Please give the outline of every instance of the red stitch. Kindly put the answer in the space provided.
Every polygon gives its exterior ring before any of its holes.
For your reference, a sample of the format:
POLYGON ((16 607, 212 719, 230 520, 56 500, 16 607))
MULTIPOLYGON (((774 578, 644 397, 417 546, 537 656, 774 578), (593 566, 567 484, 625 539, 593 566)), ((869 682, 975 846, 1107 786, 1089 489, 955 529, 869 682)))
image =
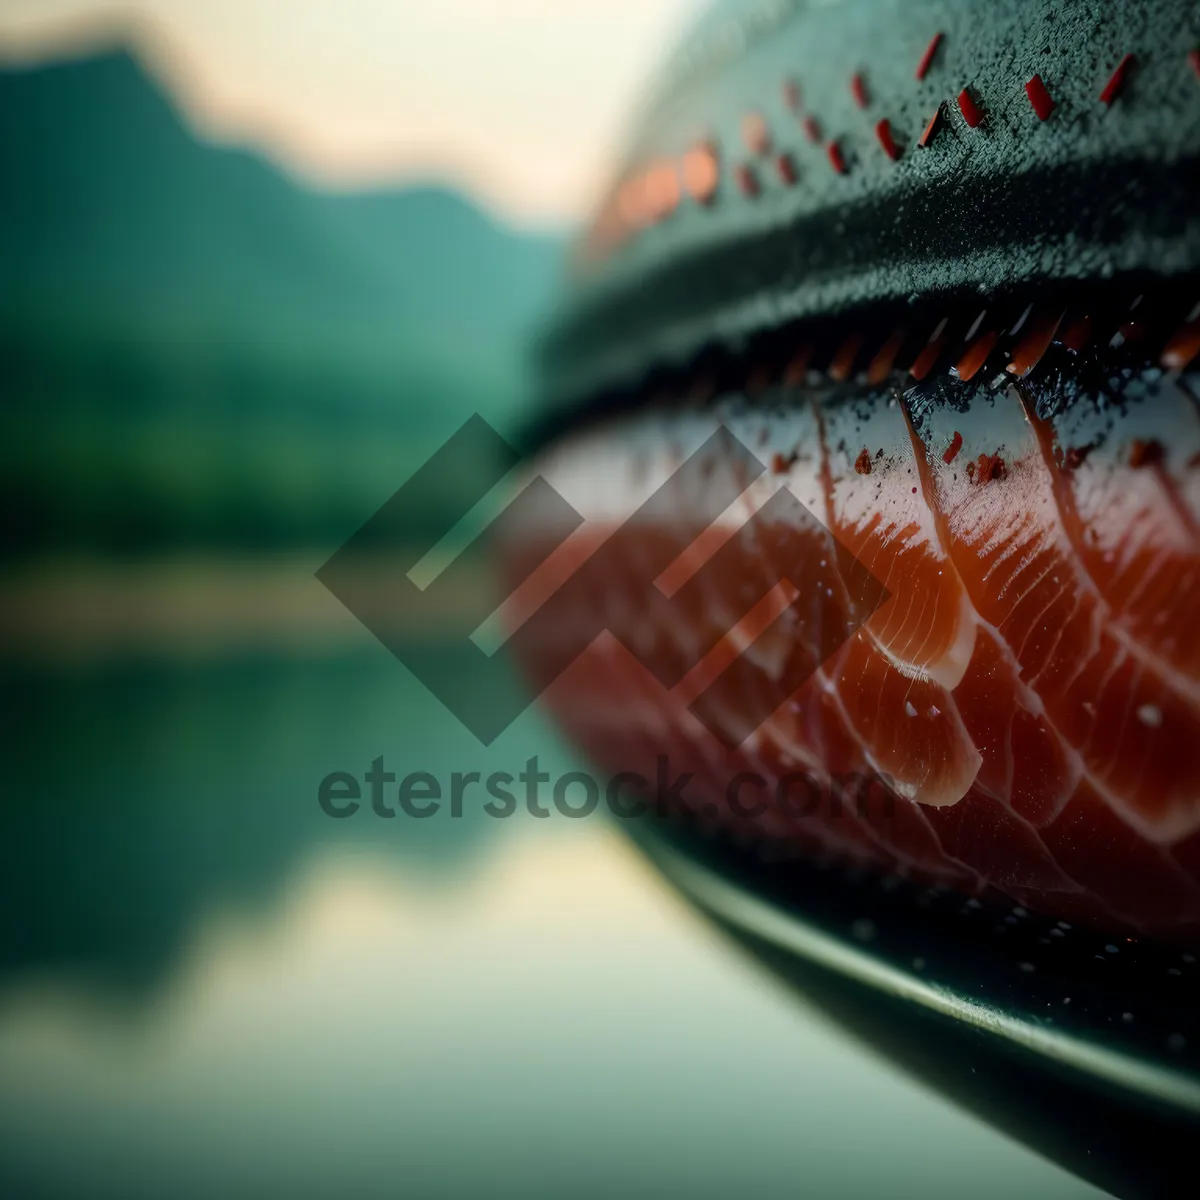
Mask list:
POLYGON ((1200 315, 1186 324, 1169 340, 1162 354, 1162 364, 1167 370, 1183 371, 1200 352, 1200 315))
POLYGON ((819 144, 821 140, 821 132, 820 125, 814 116, 807 116, 802 123, 803 130, 808 140, 814 144, 819 144))
POLYGON ((865 338, 860 332, 849 335, 839 348, 829 365, 828 370, 829 376, 837 382, 845 382, 850 376, 855 361, 865 338))
POLYGON ((938 49, 944 37, 944 33, 938 32, 933 36, 918 65, 915 76, 917 81, 923 81, 931 66, 938 49))
POLYGON ((790 455, 785 457, 782 453, 776 452, 772 459, 772 470, 774 474, 785 474, 798 459, 798 454, 794 452, 790 455))
POLYGON ((846 174, 846 165, 843 153, 837 140, 829 142, 827 149, 827 154, 832 167, 835 172, 839 174, 846 174))
POLYGON ((639 174, 632 177, 622 184, 618 193, 617 202, 619 216, 625 226, 631 229, 639 229, 649 221, 649 214, 644 195, 644 176, 639 174))
POLYGON ((867 109, 869 102, 868 95, 863 77, 861 73, 855 73, 852 77, 850 83, 851 93, 857 106, 861 109, 867 109))
POLYGON ((923 149, 929 147, 940 129, 943 117, 943 103, 939 104, 918 141, 918 146, 923 149))
POLYGON ((808 368, 814 347, 810 342, 801 345, 786 367, 783 377, 784 384, 794 386, 804 383, 808 372, 808 368))
POLYGON ((752 167, 748 165, 742 164, 736 168, 735 175, 738 185, 743 194, 750 198, 757 197, 760 189, 758 179, 752 167))
POLYGON ((911 376, 919 382, 923 381, 935 365, 945 346, 945 337, 941 336, 928 343, 909 369, 911 376))
POLYGON ((968 126, 973 129, 979 126, 984 118, 984 114, 967 88, 963 88, 957 98, 958 106, 968 126))
POLYGON ((685 188, 696 202, 706 206, 714 197, 719 183, 720 171, 716 151, 710 143, 703 143, 694 147, 685 153, 682 164, 682 173, 685 188))
POLYGON ((1192 68, 1198 79, 1200 79, 1200 48, 1195 48, 1188 52, 1188 60, 1192 68))
POLYGON ((643 188, 648 215, 652 224, 672 215, 680 201, 680 186, 678 170, 675 164, 668 159, 651 164, 644 177, 643 188))
POLYGON ((1049 348, 1065 313, 1059 312, 1039 315, 1034 318, 1026 335, 1013 352, 1012 360, 1006 367, 1007 372, 1022 378, 1033 370, 1049 348))
POLYGON ((969 381, 984 365, 999 339, 999 331, 993 330, 977 338, 955 365, 954 371, 962 381, 969 381))
POLYGON ((883 150, 892 161, 899 160, 901 152, 894 138, 889 122, 886 118, 879 121, 875 127, 876 136, 883 150))
POLYGON ((867 381, 869 385, 875 386, 881 383, 890 374, 896 358, 903 346, 906 334, 902 328, 897 328, 869 364, 867 372, 867 381))
POLYGON ((864 446, 855 460, 855 469, 858 474, 863 475, 867 475, 871 473, 871 457, 868 449, 864 446))
POLYGON ((770 149, 770 134, 764 117, 760 113, 752 112, 746 114, 742 120, 742 137, 747 147, 752 154, 759 155, 764 154, 770 149))
POLYGON ((695 379, 687 393, 687 401, 689 405, 698 406, 707 404, 715 392, 715 383, 711 375, 701 375, 695 379))
POLYGON ((943 461, 947 464, 952 463, 957 456, 961 449, 963 444, 963 438, 960 432, 955 431, 952 439, 947 448, 943 454, 943 461))
POLYGON ((795 184, 797 177, 797 170, 794 160, 789 153, 780 153, 776 159, 776 169, 782 183, 788 186, 795 184))
POLYGON ((1134 60, 1134 54, 1126 54, 1120 61, 1099 97, 1101 102, 1107 106, 1111 105, 1122 90, 1127 73, 1134 60))
POLYGON ((1035 74, 1025 85, 1027 95, 1036 114, 1041 121, 1047 120, 1055 108, 1055 104, 1040 76, 1035 74))
POLYGON ((1091 322, 1089 316, 1084 316, 1073 324, 1058 340, 1067 350, 1077 354, 1085 347, 1091 335, 1091 322))
POLYGON ((765 366, 761 366, 751 372, 746 381, 744 389, 747 396, 751 398, 758 398, 771 384, 771 374, 769 368, 765 366))

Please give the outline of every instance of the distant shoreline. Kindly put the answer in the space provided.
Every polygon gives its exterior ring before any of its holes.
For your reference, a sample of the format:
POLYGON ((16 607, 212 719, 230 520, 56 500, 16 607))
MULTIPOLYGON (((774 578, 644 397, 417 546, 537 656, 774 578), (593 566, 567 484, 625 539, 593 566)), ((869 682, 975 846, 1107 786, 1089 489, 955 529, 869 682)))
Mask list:
MULTIPOLYGON (((132 654, 164 658, 205 658, 241 652, 324 655, 377 644, 371 634, 314 576, 325 556, 292 555, 261 560, 239 560, 194 557, 124 563, 66 560, 29 565, 0 575, 0 658, 7 660, 66 660, 74 662, 132 654)), ((468 603, 489 580, 489 565, 480 560, 469 567, 465 585, 441 607, 435 625, 423 617, 419 623, 398 604, 388 616, 395 633, 436 644, 462 638, 468 603)), ((382 557, 364 559, 360 568, 385 595, 389 575, 401 578, 396 567, 382 557)))

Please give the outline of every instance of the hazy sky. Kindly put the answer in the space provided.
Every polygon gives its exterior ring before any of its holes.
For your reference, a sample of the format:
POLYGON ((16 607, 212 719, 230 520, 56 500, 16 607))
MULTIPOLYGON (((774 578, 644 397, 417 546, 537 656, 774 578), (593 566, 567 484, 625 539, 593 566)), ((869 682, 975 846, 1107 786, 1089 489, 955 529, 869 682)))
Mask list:
POLYGON ((200 125, 220 137, 267 142, 277 156, 308 173, 352 183, 419 176, 445 178, 469 188, 512 216, 529 221, 572 219, 585 212, 606 175, 640 91, 689 17, 703 6, 703 0, 124 0, 0 0, 0 59, 39 57, 132 31, 148 62, 172 87, 200 125))

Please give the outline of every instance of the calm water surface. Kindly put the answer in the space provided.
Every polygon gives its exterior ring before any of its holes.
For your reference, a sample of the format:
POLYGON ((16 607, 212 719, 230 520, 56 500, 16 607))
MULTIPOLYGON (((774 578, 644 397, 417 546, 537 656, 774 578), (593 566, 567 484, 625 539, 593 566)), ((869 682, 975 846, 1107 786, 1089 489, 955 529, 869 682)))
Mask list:
POLYGON ((54 1196, 647 1195, 848 1196, 905 1194, 924 1197, 1079 1197, 1098 1194, 930 1094, 835 1030, 692 915, 603 819, 490 819, 468 804, 464 817, 329 820, 316 805, 317 783, 331 770, 364 771, 378 754, 392 771, 519 770, 532 752, 552 774, 571 768, 571 756, 532 715, 484 751, 385 654, 370 647, 360 657, 4 670, 6 776, 0 830, 0 1194, 54 1196))

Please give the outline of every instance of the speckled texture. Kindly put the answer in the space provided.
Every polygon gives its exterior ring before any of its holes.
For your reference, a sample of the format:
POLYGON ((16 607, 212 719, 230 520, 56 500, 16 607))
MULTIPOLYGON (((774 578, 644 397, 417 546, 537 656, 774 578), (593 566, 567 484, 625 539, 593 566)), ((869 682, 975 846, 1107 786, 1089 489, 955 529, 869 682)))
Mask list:
MULTIPOLYGON (((585 519, 581 559, 621 528, 623 555, 518 647, 522 664, 560 726, 600 769, 653 779, 658 761, 693 774, 680 808, 726 834, 742 832, 813 854, 831 853, 969 894, 998 893, 1035 911, 1126 935, 1162 935, 1200 949, 1200 632, 1193 599, 1200 574, 1200 409, 1196 378, 1149 369, 1130 378, 1106 346, 1086 363, 1056 345, 1026 377, 933 378, 915 387, 806 380, 769 387, 753 401, 740 392, 718 394, 706 407, 649 409, 562 439, 532 464, 585 519), (735 477, 746 490, 721 518, 731 530, 720 564, 665 606, 644 598, 658 546, 689 545, 700 503, 679 498, 647 518, 641 500, 668 494, 667 482, 724 428, 771 468, 749 477, 718 449, 703 477, 707 490, 735 477), (810 772, 819 800, 799 814, 773 803, 748 816, 736 803, 735 782, 750 773, 769 793, 796 771, 810 772), (895 803, 865 803, 850 820, 833 780, 880 782, 895 803), (792 581, 797 599, 748 630, 738 623, 778 579, 792 581), (865 597, 845 566, 868 569, 888 592, 847 639, 865 597), (728 646, 737 666, 694 667, 718 642, 728 646), (563 673, 559 646, 588 645, 563 673), (592 641, 598 623, 614 635, 592 641)), ((514 580, 548 552, 522 531, 514 580)))
POLYGON ((707 345, 731 348, 797 319, 939 294, 987 297, 1042 281, 1108 279, 1131 271, 1179 275, 1200 269, 1200 83, 1186 56, 1200 40, 1200 8, 1185 0, 1035 3, 928 0, 846 0, 826 2, 722 3, 685 44, 654 95, 627 158, 626 169, 680 155, 704 137, 716 147, 722 171, 717 194, 708 206, 684 199, 668 217, 627 238, 604 256, 581 261, 562 319, 546 341, 548 401, 563 410, 602 388, 635 384, 652 366, 685 364, 707 345), (765 116, 774 150, 793 157, 797 180, 787 185, 766 158, 756 160, 742 138, 741 121, 748 111, 765 116), (1024 86, 1036 73, 1057 106, 1047 121, 1038 119, 1024 86), (969 129, 954 99, 968 85, 986 117, 977 129, 969 129), (1136 56, 1112 105, 1099 96, 1125 54, 1136 56), (734 183, 737 166, 756 162, 761 191, 749 198, 734 183), (886 117, 903 154, 895 163, 881 150, 874 127, 886 117), (943 126, 928 149, 916 141, 941 101, 945 103, 943 126), (945 34, 924 80, 915 80, 917 65, 935 33, 945 34), (835 138, 846 159, 845 175, 831 169, 826 144, 835 138), (808 115, 818 118, 824 143, 811 144, 801 124, 808 115), (861 72, 870 103, 859 108, 850 81, 861 72), (798 88, 799 105, 789 108, 786 81, 798 88))

